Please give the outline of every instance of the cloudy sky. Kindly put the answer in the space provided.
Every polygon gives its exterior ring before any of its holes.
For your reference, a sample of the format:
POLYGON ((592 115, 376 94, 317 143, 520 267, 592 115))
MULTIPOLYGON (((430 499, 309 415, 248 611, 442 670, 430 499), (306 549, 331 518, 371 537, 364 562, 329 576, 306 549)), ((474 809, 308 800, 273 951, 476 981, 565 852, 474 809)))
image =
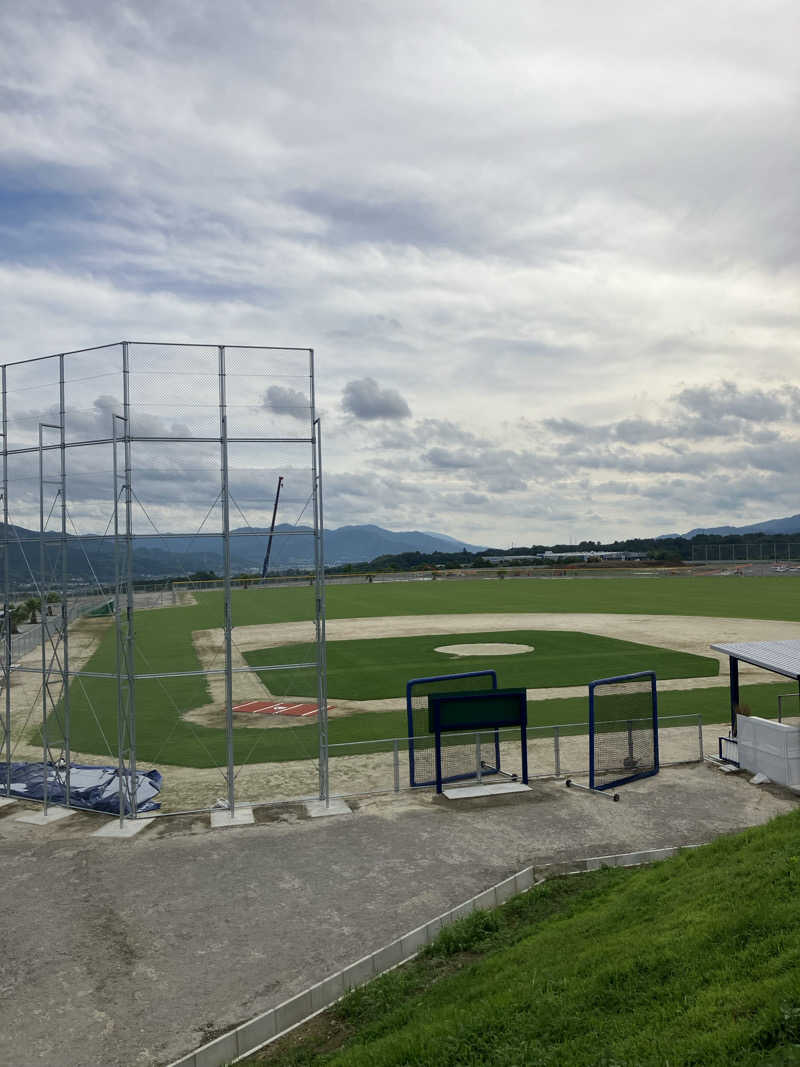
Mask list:
MULTIPOLYGON (((652 3, 578 0, 489 3, 346 0, 95 3, 31 1, 4 5, 0 25, 0 329, 4 362, 126 338, 314 347, 318 404, 325 429, 326 521, 436 530, 475 542, 505 545, 662 533, 721 523, 746 523, 799 512, 800 301, 798 5, 792 0, 652 3)), ((276 373, 253 387, 265 425, 288 418, 302 388, 276 373)), ((192 377, 163 386, 177 413, 192 408, 192 377)), ((168 475, 161 478, 163 527, 178 521, 168 475)), ((281 459, 252 457, 252 470, 279 469, 281 459)))

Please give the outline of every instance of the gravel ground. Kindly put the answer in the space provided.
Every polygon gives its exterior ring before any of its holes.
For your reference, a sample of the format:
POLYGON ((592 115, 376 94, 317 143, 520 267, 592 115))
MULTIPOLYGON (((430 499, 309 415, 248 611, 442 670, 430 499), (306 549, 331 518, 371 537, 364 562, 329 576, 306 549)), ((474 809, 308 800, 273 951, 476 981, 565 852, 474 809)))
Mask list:
POLYGON ((534 782, 530 792, 472 801, 436 799, 429 791, 363 800, 349 816, 309 820, 300 804, 258 808, 256 825, 212 831, 206 816, 161 819, 130 841, 89 837, 101 818, 81 813, 43 829, 15 821, 24 805, 0 808, 0 849, 7 917, 0 934, 3 967, 0 976, 0 1062, 6 1067, 57 1063, 63 1067, 163 1065, 222 1030, 254 1016, 529 864, 704 842, 796 808, 798 799, 780 790, 751 786, 742 774, 727 775, 705 763, 663 770, 658 776, 623 787, 618 805, 569 789, 556 780, 534 782))

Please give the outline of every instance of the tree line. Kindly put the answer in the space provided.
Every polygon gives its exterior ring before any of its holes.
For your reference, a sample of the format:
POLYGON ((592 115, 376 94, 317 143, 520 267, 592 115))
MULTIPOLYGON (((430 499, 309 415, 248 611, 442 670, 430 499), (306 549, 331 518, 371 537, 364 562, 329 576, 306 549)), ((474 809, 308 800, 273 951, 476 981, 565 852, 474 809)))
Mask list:
MULTIPOLYGON (((31 597, 11 605, 9 612, 9 618, 11 626, 11 634, 19 634, 19 626, 27 622, 33 624, 39 623, 42 610, 42 601, 40 597, 31 597)), ((52 615, 53 611, 52 605, 60 603, 61 599, 59 594, 52 592, 45 597, 46 614, 52 615)))

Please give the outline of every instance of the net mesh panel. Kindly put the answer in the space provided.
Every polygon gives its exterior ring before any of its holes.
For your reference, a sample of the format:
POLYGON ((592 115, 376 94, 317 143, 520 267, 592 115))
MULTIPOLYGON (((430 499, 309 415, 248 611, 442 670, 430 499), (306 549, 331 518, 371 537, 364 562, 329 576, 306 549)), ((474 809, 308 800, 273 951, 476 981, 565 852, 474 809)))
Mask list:
MULTIPOLYGON (((494 671, 466 676, 443 676, 412 683, 408 696, 410 773, 412 786, 432 785, 436 783, 435 738, 428 731, 428 696, 433 693, 449 693, 498 688, 494 671)), ((467 735, 442 733, 441 738, 442 778, 443 782, 461 780, 476 777, 478 752, 475 733, 467 735)), ((479 733, 479 754, 482 774, 496 773, 500 768, 498 731, 488 730, 479 733)))
POLYGON ((656 723, 654 695, 650 677, 610 682, 592 683, 592 716, 593 758, 590 770, 590 785, 594 788, 605 789, 624 781, 654 773, 657 769, 656 723))
MULTIPOLYGON (((466 735, 455 735, 441 734, 441 756, 442 782, 453 782, 477 777, 479 760, 481 775, 498 773, 499 767, 499 759, 497 731, 490 730, 466 735)), ((435 739, 431 737, 430 756, 430 767, 431 779, 434 783, 436 778, 435 763, 435 739)))

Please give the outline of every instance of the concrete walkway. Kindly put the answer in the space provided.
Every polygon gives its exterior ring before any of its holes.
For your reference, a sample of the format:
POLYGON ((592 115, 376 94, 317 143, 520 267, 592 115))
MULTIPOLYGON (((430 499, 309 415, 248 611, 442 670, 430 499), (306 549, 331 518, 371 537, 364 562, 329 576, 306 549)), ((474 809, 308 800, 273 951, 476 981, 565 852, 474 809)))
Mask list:
POLYGON ((750 785, 743 774, 726 775, 706 764, 664 769, 659 776, 623 787, 619 804, 565 788, 562 781, 534 781, 531 792, 493 799, 443 801, 426 792, 363 801, 350 816, 309 820, 299 804, 258 809, 256 826, 210 831, 207 816, 165 818, 130 841, 99 840, 88 835, 100 825, 98 817, 80 813, 44 829, 15 821, 23 805, 0 808, 0 860, 3 872, 4 919, 1 936, 0 1063, 17 1067, 57 1062, 63 1067, 165 1064, 213 1035, 264 1010, 531 863, 701 842, 766 820, 799 804, 791 794, 750 785))

